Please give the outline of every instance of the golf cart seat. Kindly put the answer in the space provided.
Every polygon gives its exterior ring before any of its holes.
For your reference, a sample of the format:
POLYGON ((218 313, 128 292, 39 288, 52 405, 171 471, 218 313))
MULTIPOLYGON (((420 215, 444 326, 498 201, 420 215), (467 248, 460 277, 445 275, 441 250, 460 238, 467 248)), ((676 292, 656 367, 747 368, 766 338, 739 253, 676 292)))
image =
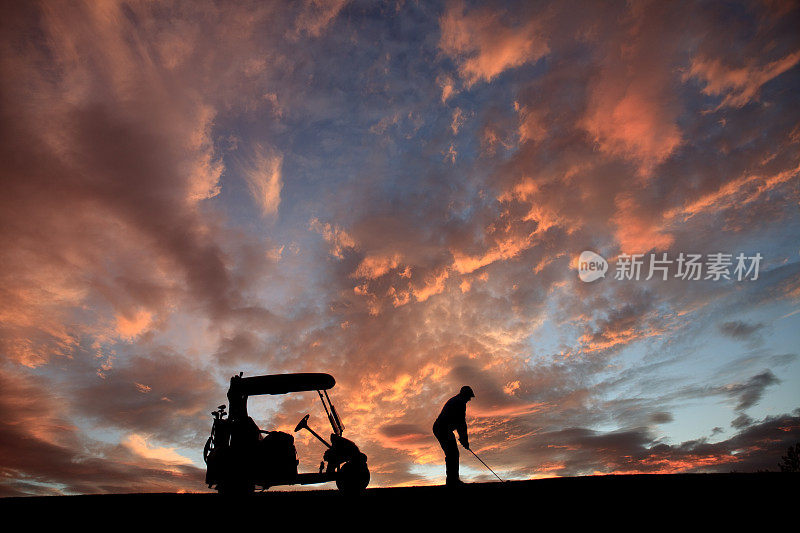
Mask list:
POLYGON ((260 472, 264 478, 279 481, 292 480, 297 476, 299 463, 294 442, 294 437, 287 433, 279 431, 267 431, 258 444, 256 455, 261 468, 260 472))

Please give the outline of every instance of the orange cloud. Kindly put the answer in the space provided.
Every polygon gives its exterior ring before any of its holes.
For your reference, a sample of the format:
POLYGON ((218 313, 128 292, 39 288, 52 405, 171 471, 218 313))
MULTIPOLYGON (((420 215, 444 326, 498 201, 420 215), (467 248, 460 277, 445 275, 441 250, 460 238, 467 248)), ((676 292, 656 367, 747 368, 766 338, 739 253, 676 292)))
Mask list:
POLYGON ((281 155, 260 145, 254 147, 255 153, 251 161, 243 169, 251 194, 259 207, 263 215, 272 215, 277 213, 281 201, 282 177, 281 169, 283 159, 281 155))
POLYGON ((649 212, 635 200, 631 194, 624 193, 617 196, 615 201, 616 211, 612 219, 616 228, 615 237, 620 246, 620 250, 624 253, 645 253, 651 250, 666 250, 674 241, 674 237, 665 231, 660 222, 658 215, 649 212))
POLYGON ((443 292, 445 287, 445 283, 449 276, 449 269, 442 269, 441 271, 435 274, 429 279, 425 283, 422 287, 413 289, 413 293, 417 301, 423 302, 432 296, 443 292))
POLYGON ((142 309, 135 312, 132 317, 121 314, 116 317, 117 325, 116 329, 119 336, 124 339, 131 340, 146 330, 150 325, 152 321, 152 314, 146 310, 142 309))
POLYGON ((719 59, 712 59, 701 56, 693 57, 689 71, 684 76, 684 81, 694 77, 699 79, 706 84, 702 90, 704 94, 716 96, 724 95, 722 102, 717 106, 717 110, 723 107, 741 107, 757 99, 761 86, 792 68, 800 62, 800 49, 779 59, 768 63, 759 65, 757 60, 751 60, 744 66, 736 68, 727 66, 719 59))
POLYGON ((221 159, 216 156, 211 132, 213 125, 213 121, 216 111, 208 104, 199 106, 194 116, 195 123, 186 125, 191 129, 187 138, 187 149, 196 156, 185 161, 183 165, 186 170, 188 178, 188 200, 194 203, 217 196, 221 190, 219 182, 225 167, 221 159))
POLYGON ((392 270, 398 267, 401 256, 395 253, 387 256, 376 254, 367 256, 361 261, 356 269, 351 275, 351 277, 372 280, 380 277, 392 270))
POLYGON ((323 239, 331 245, 330 252, 332 256, 342 259, 345 250, 356 248, 356 241, 342 228, 328 223, 323 223, 315 217, 309 222, 309 229, 322 235, 323 239))
POLYGON ((519 142, 524 143, 530 141, 542 141, 547 135, 547 130, 544 119, 543 114, 539 109, 524 107, 519 112, 519 116, 520 120, 518 128, 519 142))
POLYGON ((493 417, 506 417, 510 418, 532 414, 541 410, 547 405, 538 401, 533 403, 517 404, 502 406, 492 406, 485 408, 476 407, 470 410, 471 416, 476 417, 488 418, 493 417))
MULTIPOLYGON (((646 177, 659 164, 668 158, 683 141, 681 133, 676 123, 676 116, 665 104, 665 96, 663 88, 656 88, 640 81, 632 81, 627 85, 622 81, 612 78, 600 83, 594 90, 587 113, 581 124, 601 150, 611 155, 635 161, 639 166, 639 172, 642 177, 646 177)), ((607 76, 615 76, 611 72, 607 76)))
POLYGON ((494 246, 481 255, 472 255, 466 254, 458 250, 451 250, 454 258, 453 265, 457 272, 463 274, 467 274, 473 272, 478 269, 496 262, 513 258, 533 246, 540 231, 538 229, 526 234, 520 235, 510 235, 497 240, 494 244, 494 246))
POLYGON ((528 63, 534 63, 550 51, 541 30, 539 21, 534 18, 516 25, 511 25, 502 20, 501 13, 483 9, 477 10, 467 13, 462 3, 452 3, 440 18, 441 36, 439 46, 443 52, 455 58, 459 64, 459 73, 469 86, 481 81, 490 81, 504 71, 528 63))
POLYGON ((134 453, 142 458, 154 460, 170 465, 181 465, 192 464, 192 460, 179 454, 173 447, 160 447, 151 445, 147 436, 133 433, 122 440, 122 445, 128 448, 134 453))
POLYGON ((701 214, 715 214, 731 208, 740 208, 757 200, 767 193, 785 184, 797 179, 800 174, 800 164, 793 168, 785 170, 773 175, 746 174, 724 183, 715 191, 703 195, 691 201, 680 207, 672 208, 665 213, 665 219, 671 222, 676 221, 685 222, 692 217, 701 214))

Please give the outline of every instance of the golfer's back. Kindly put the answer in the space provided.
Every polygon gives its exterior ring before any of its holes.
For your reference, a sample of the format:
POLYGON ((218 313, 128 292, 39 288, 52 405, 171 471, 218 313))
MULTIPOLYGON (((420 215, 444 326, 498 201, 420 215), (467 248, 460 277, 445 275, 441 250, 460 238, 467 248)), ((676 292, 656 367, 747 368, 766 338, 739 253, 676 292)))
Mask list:
POLYGON ((465 424, 466 402, 462 396, 456 395, 448 400, 443 407, 434 424, 443 431, 451 431, 455 430, 460 426, 465 424))

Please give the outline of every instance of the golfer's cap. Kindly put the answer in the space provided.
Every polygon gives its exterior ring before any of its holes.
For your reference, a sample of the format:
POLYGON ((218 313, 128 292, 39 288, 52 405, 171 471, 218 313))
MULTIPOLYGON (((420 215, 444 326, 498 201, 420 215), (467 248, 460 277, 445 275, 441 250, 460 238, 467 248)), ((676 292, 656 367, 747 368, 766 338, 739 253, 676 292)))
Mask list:
POLYGON ((475 396, 474 392, 470 386, 463 386, 460 390, 460 395, 465 396, 469 398, 474 398, 475 396))

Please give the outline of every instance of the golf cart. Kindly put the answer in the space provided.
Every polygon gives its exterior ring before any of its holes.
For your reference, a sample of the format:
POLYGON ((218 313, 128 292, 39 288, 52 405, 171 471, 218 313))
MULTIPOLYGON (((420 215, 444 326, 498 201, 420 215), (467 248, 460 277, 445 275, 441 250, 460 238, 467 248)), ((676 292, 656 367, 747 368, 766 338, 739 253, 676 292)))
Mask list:
POLYGON ((300 373, 242 377, 242 373, 231 378, 228 394, 229 413, 225 412, 226 405, 222 405, 212 413, 213 419, 211 434, 206 443, 203 456, 207 466, 206 483, 221 494, 250 494, 259 486, 264 490, 275 485, 305 485, 334 481, 342 493, 358 493, 366 488, 370 478, 366 457, 353 442, 343 437, 344 427, 326 391, 336 385, 332 375, 321 373, 300 373), (247 401, 249 396, 266 394, 275 395, 302 391, 317 391, 333 431, 328 442, 308 426, 309 414, 304 415, 293 431, 307 430, 327 447, 318 472, 298 473, 298 461, 293 436, 286 432, 261 430, 247 413, 247 401))

